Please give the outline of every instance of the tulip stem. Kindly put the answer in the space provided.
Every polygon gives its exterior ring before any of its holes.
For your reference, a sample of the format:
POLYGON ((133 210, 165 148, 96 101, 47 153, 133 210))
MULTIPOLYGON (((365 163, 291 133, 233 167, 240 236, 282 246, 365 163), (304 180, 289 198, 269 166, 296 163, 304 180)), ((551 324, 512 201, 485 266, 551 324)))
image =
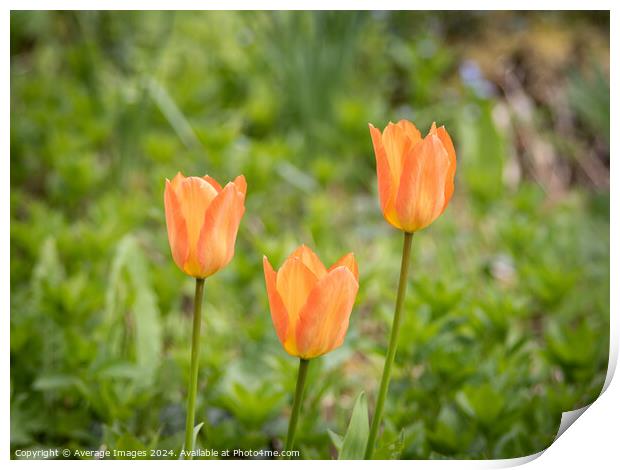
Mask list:
POLYGON ((410 257, 413 233, 404 232, 404 240, 399 283, 397 297, 390 338, 387 354, 385 360, 380 387, 365 454, 365 459, 371 459, 373 455, 375 443, 379 427, 381 422, 382 414, 391 376, 391 370, 395 357, 401 323, 401 313, 406 291, 410 257))
POLYGON ((300 358, 300 361, 296 386, 291 417, 289 423, 286 445, 286 450, 288 455, 285 455, 286 459, 290 459, 289 451, 292 450, 294 443, 296 427, 303 398, 304 388, 308 369, 309 361, 308 359, 300 358))
POLYGON ((202 305, 205 279, 196 278, 195 294, 194 299, 193 325, 192 336, 190 374, 190 381, 188 391, 185 442, 185 459, 193 459, 192 455, 194 439, 193 438, 194 428, 195 410, 198 376, 198 365, 200 341, 201 317, 202 305))

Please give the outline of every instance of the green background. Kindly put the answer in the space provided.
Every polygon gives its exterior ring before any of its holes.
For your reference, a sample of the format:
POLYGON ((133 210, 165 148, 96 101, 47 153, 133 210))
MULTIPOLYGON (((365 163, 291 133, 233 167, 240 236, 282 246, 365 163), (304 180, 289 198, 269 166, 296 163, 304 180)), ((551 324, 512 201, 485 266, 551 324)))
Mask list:
POLYGON ((360 289, 344 346, 312 363, 296 442, 303 458, 332 458, 337 455, 328 431, 344 434, 356 395, 365 390, 372 407, 378 386, 397 287, 402 235, 384 222, 378 205, 373 153, 367 122, 382 128, 389 120, 410 119, 425 133, 433 121, 447 126, 457 149, 456 193, 446 212, 432 226, 414 236, 412 268, 399 346, 377 458, 509 458, 540 451, 553 441, 562 411, 589 404, 600 392, 606 373, 609 333, 609 13, 230 12, 12 12, 11 25, 11 448, 20 449, 59 447, 94 449, 180 449, 183 440, 184 408, 188 378, 193 282, 173 264, 167 241, 163 205, 164 181, 180 170, 187 175, 210 174, 223 183, 243 173, 249 182, 245 211, 232 264, 206 281, 197 420, 205 422, 197 444, 206 449, 281 449, 286 430, 298 361, 282 350, 271 324, 262 270, 263 253, 276 267, 300 243, 307 243, 328 264, 353 250, 360 266, 360 289))

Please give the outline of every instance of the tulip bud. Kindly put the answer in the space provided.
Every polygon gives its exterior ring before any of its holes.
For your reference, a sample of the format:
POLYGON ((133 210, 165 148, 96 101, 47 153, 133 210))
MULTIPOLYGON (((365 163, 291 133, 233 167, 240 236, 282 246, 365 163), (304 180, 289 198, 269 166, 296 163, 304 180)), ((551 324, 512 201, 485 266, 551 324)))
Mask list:
POLYGON ((434 122, 427 136, 423 138, 415 126, 410 121, 402 120, 395 124, 389 123, 383 132, 369 124, 376 160, 379 193, 381 208, 385 218, 391 225, 403 231, 412 233, 428 226, 443 213, 453 195, 456 166, 456 154, 450 137, 444 127, 436 128, 434 122))
POLYGON ((183 272, 196 278, 206 278, 226 266, 233 259, 234 247, 239 224, 245 210, 244 203, 246 191, 246 182, 244 176, 239 176, 223 188, 212 177, 185 177, 179 172, 171 181, 167 180, 164 195, 165 212, 169 243, 174 261, 183 272))
POLYGON ((293 252, 276 273, 265 256, 263 259, 264 271, 272 319, 277 335, 285 350, 291 355, 306 359, 310 359, 324 354, 338 347, 343 343, 348 327, 351 312, 359 286, 358 281, 359 276, 357 264, 352 253, 345 255, 327 270, 314 252, 303 244, 293 252))

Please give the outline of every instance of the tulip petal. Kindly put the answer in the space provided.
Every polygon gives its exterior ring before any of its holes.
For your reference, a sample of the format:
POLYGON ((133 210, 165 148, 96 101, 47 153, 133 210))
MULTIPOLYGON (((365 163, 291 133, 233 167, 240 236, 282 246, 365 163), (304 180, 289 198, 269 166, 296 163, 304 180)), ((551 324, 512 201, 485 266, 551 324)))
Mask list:
POLYGON ((172 188, 176 191, 182 182, 183 181, 185 180, 185 176, 179 171, 172 180, 171 183, 172 188))
POLYGON ((236 237, 240 222, 245 210, 243 197, 237 192, 233 183, 228 183, 224 188, 212 201, 205 213, 197 245, 199 267, 201 275, 198 277, 207 277, 228 264, 233 257, 236 237))
POLYGON ((348 253, 342 257, 332 265, 329 269, 330 272, 339 267, 343 266, 347 268, 354 275, 355 279, 359 282, 359 273, 358 266, 353 253, 348 253))
POLYGON ((420 131, 416 127, 413 123, 407 120, 403 119, 396 124, 405 132, 405 135, 409 138, 411 147, 412 149, 422 138, 420 131))
POLYGON ((376 168, 378 180, 378 189, 381 208, 384 213, 386 211, 390 201, 390 197, 392 193, 391 188, 392 187, 390 170, 385 149, 383 143, 381 131, 373 126, 371 123, 369 127, 374 149, 376 161, 376 168))
POLYGON ((276 284, 277 274, 273 269, 266 256, 263 256, 263 262, 264 272, 267 291, 272 321, 278 337, 283 346, 285 346, 289 320, 287 312, 281 297, 277 290, 276 284))
POLYGON ((218 193, 222 191, 222 188, 220 184, 213 178, 208 175, 204 175, 206 176, 203 176, 203 179, 213 187, 216 191, 218 193))
POLYGON ((308 359, 319 356, 336 348, 342 344, 348 328, 349 319, 359 285, 354 276, 348 268, 341 266, 328 273, 317 284, 310 294, 307 301, 300 314, 296 330, 297 349, 300 357, 308 359))
POLYGON ((397 188, 402 173, 404 156, 408 153, 411 148, 411 142, 401 127, 390 122, 383 132, 382 137, 383 145, 385 149, 390 172, 392 179, 392 187, 397 188))
POLYGON ((177 197, 172 183, 166 179, 166 184, 164 194, 164 201, 166 222, 169 242, 173 258, 176 264, 182 269, 189 254, 189 248, 187 231, 187 227, 179 201, 177 197))
POLYGON ((233 182, 238 192, 239 192, 244 196, 246 195, 247 187, 246 178, 242 175, 238 175, 233 182))
POLYGON ((316 277, 318 279, 322 278, 327 272, 326 268, 315 253, 308 247, 304 244, 303 244, 295 250, 289 257, 295 257, 299 258, 302 262, 316 277))
POLYGON ((434 221, 441 213, 445 205, 445 184, 450 164, 448 155, 440 139, 435 134, 430 134, 425 138, 406 156, 403 171, 395 206, 403 231, 412 232, 424 228, 434 221))
POLYGON ((444 126, 437 129, 437 134, 447 152, 450 163, 450 166, 447 175, 444 198, 444 204, 443 211, 451 199, 454 191, 454 179, 456 171, 456 152, 452 141, 444 126))
MULTIPOLYGON (((176 194, 183 212, 183 216, 187 224, 188 239, 190 250, 196 246, 203 224, 204 218, 208 208, 218 193, 214 187, 202 178, 196 177, 188 177, 180 181, 176 190, 176 194)), ((190 258, 195 257, 195 253, 190 253, 190 258)))
POLYGON ((304 264, 300 258, 291 255, 285 262, 279 270, 277 274, 276 286, 288 313, 291 324, 295 324, 298 318, 300 311, 305 304, 311 291, 317 283, 317 278, 313 272, 304 264))

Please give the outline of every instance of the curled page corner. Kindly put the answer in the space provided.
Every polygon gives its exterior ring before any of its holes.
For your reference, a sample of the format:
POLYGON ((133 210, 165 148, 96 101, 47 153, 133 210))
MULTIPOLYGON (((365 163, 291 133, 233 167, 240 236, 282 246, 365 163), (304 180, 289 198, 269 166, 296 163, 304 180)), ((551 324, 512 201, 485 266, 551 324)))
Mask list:
MULTIPOLYGON (((616 325, 610 323, 610 347, 608 365, 606 376, 602 389, 598 396, 593 402, 578 409, 567 411, 562 413, 561 419, 558 430, 553 441, 554 442, 573 424, 577 421, 577 420, 607 389, 614 375, 618 358, 618 335, 614 335, 616 325)), ((490 461, 493 468, 503 468, 520 466, 536 459, 542 455, 550 446, 538 452, 526 456, 507 459, 501 459, 490 461)))
POLYGON ((561 418, 560 424, 558 430, 554 439, 554 443, 584 412, 592 405, 590 404, 581 408, 574 410, 563 412, 561 418))
POLYGON ((592 405, 607 389, 614 375, 618 357, 618 342, 614 338, 612 334, 612 329, 610 324, 610 347, 607 372, 603 386, 597 398, 591 403, 581 408, 574 410, 563 412, 561 418, 559 428, 554 439, 554 442, 592 405))
POLYGON ((536 459, 544 453, 546 449, 529 455, 524 456, 506 459, 498 459, 490 461, 492 464, 492 468, 510 468, 520 466, 530 462, 536 459))

